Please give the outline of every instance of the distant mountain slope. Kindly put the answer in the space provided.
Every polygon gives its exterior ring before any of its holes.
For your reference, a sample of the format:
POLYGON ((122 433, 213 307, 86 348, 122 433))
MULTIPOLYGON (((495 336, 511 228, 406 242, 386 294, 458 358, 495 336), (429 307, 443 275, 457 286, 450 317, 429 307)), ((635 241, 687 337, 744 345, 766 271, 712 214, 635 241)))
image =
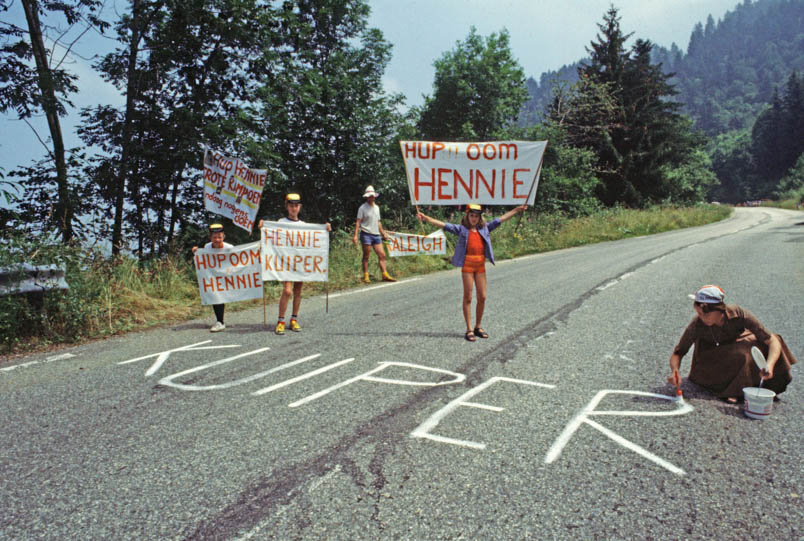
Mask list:
MULTIPOLYGON (((745 0, 716 23, 710 16, 705 24, 696 23, 685 55, 675 45, 669 49, 656 46, 653 52, 654 61, 662 63, 665 72, 676 72, 672 81, 679 92, 677 100, 685 105, 685 110, 693 119, 697 127, 711 136, 735 129, 750 128, 761 110, 771 99, 775 87, 781 87, 793 71, 804 72, 804 0, 745 0)), ((533 79, 528 80, 532 98, 525 106, 520 122, 530 123, 539 118, 551 97, 551 80, 557 76, 562 80, 577 81, 576 64, 542 75, 538 86, 533 79)))

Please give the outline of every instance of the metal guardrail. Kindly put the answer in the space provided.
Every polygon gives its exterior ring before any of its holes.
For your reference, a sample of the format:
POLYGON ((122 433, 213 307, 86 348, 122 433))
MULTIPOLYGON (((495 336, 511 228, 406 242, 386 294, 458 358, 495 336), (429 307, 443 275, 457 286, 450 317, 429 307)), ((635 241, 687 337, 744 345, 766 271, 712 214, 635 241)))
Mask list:
POLYGON ((69 286, 65 279, 65 271, 57 265, 36 265, 22 264, 17 266, 0 268, 0 295, 6 295, 40 293, 52 290, 68 290, 69 286))

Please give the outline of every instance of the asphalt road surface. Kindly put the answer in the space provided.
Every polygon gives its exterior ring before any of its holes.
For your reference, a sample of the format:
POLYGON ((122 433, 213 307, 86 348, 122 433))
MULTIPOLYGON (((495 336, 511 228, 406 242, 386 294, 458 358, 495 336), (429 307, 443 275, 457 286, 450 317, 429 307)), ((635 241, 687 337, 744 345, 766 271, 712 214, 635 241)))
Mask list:
POLYGON ((742 407, 717 400, 684 378, 684 403, 671 401, 672 390, 665 382, 671 350, 694 313, 688 295, 704 283, 720 283, 730 301, 748 308, 770 329, 782 335, 798 359, 804 359, 804 213, 760 208, 739 210, 727 221, 702 227, 526 257, 488 267, 488 299, 484 324, 491 338, 468 344, 463 338, 458 269, 389 285, 375 284, 330 297, 328 315, 322 298, 305 299, 301 313, 302 332, 279 337, 264 328, 261 309, 227 315, 227 332, 209 334, 210 318, 0 364, 0 539, 228 539, 709 539, 804 540, 804 380, 801 363, 793 368, 794 381, 765 421, 746 419, 742 407))

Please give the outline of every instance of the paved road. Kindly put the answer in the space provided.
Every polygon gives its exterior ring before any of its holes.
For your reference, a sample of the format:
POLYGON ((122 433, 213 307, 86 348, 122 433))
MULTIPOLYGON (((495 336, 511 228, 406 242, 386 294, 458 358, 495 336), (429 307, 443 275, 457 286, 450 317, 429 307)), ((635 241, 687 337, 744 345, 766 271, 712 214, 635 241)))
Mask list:
POLYGON ((260 310, 231 314, 227 333, 208 334, 209 321, 199 321, 13 361, 0 366, 0 539, 640 539, 804 539, 803 433, 804 388, 800 365, 794 366, 794 381, 767 421, 749 421, 739 406, 718 401, 685 380, 685 404, 667 401, 667 358, 693 312, 687 294, 703 283, 721 283, 729 300, 750 308, 769 328, 783 335, 796 356, 803 359, 804 214, 774 209, 737 209, 734 218, 709 226, 522 258, 490 268, 486 327, 492 338, 472 344, 463 341, 458 271, 444 272, 389 286, 367 287, 330 298, 328 315, 322 298, 304 300, 302 333, 278 337, 263 329, 260 310))

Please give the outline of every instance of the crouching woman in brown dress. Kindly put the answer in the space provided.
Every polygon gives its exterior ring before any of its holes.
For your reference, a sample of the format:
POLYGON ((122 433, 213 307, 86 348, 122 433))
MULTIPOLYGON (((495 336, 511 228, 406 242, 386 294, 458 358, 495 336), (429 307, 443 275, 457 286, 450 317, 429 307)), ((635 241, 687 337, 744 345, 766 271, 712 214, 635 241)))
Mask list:
POLYGON ((695 294, 694 308, 696 315, 687 327, 669 359, 671 374, 667 381, 679 387, 681 380, 679 374, 681 360, 693 344, 694 349, 689 378, 694 383, 731 402, 741 398, 743 387, 756 387, 762 380, 763 386, 779 394, 783 392, 792 379, 790 372, 791 366, 797 361, 780 335, 769 332, 750 311, 736 305, 724 304, 724 292, 720 287, 713 285, 701 287, 695 294), (752 358, 751 347, 756 345, 767 359, 767 369, 761 372, 752 358))

